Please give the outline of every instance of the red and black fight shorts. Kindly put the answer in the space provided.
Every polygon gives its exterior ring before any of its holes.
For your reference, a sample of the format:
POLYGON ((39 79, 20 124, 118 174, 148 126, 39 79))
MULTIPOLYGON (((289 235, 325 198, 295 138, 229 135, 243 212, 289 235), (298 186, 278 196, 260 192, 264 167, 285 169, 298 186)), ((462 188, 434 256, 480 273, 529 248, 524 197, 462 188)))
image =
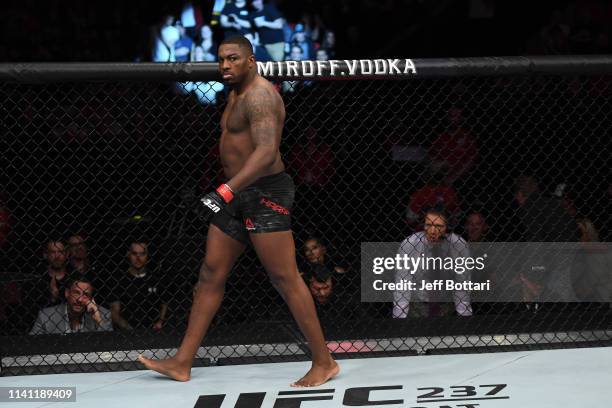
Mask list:
POLYGON ((231 202, 213 217, 211 222, 229 236, 245 244, 249 244, 249 233, 261 233, 291 230, 291 222, 290 213, 294 201, 295 187, 290 175, 283 171, 276 174, 262 177, 238 193, 231 202))

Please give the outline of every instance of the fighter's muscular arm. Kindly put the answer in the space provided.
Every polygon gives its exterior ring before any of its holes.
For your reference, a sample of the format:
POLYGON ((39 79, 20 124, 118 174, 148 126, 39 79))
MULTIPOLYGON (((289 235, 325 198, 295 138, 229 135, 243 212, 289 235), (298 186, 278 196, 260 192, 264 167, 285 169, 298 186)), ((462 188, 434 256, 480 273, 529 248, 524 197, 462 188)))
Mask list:
POLYGON ((257 86, 249 91, 244 100, 246 116, 249 123, 249 130, 255 149, 248 158, 242 168, 227 184, 236 192, 252 183, 265 174, 274 163, 277 158, 282 130, 282 118, 283 110, 282 103, 273 90, 262 86, 257 86))

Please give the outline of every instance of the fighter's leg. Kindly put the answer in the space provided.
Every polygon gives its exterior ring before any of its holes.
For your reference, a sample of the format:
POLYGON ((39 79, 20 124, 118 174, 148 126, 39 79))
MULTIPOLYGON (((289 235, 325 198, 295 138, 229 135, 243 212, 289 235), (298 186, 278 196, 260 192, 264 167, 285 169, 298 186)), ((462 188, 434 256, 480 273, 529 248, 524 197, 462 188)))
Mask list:
POLYGON ((223 298, 226 280, 235 262, 245 249, 245 244, 234 239, 222 231, 215 225, 210 225, 206 245, 206 254, 200 270, 198 284, 189 318, 187 330, 177 354, 171 358, 163 360, 151 360, 140 356, 139 360, 149 369, 153 370, 179 381, 189 381, 194 357, 206 333, 211 322, 219 308, 223 298))
POLYGON ((332 358, 327 348, 311 294, 299 274, 296 263, 294 242, 291 230, 285 231, 258 233, 250 233, 250 239, 258 256, 269 276, 272 283, 284 299, 308 342, 313 358, 311 369, 304 377, 291 385, 295 386, 304 387, 321 385, 339 373, 339 366, 332 358))

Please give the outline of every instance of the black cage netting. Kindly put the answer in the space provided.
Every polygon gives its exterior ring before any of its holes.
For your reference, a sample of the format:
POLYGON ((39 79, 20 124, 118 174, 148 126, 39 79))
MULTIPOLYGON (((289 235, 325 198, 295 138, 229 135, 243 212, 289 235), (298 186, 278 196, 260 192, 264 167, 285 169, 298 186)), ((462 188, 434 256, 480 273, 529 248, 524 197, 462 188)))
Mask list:
MULTIPOLYGON (((610 342, 611 301, 536 303, 529 301, 474 305, 473 316, 458 316, 454 310, 441 308, 430 315, 393 319, 392 304, 360 302, 360 246, 362 242, 399 242, 422 227, 424 209, 431 205, 443 206, 448 215, 448 228, 466 239, 494 242, 547 241, 610 241, 612 76, 575 71, 564 73, 475 76, 463 75, 402 80, 276 81, 288 111, 280 151, 297 188, 292 218, 299 269, 313 294, 330 349, 337 355, 352 356, 473 351, 610 342), (526 216, 514 200, 517 179, 537 191, 544 204, 526 216), (551 227, 551 212, 568 221, 569 229, 551 227), (326 266, 327 275, 312 267, 319 261, 326 266)), ((223 181, 218 155, 219 123, 227 95, 219 82, 131 82, 110 80, 93 82, 0 83, 2 165, 0 191, 2 213, 0 322, 2 375, 32 373, 136 368, 135 356, 144 349, 159 359, 173 352, 184 333, 204 248, 207 225, 196 217, 185 203, 185 196, 206 193, 223 181), (51 313, 66 313, 71 296, 82 300, 84 295, 68 285, 61 273, 51 280, 48 269, 86 278, 91 283, 102 321, 75 329, 51 313), (124 278, 133 271, 146 275, 142 282, 124 278)), ((198 356, 200 364, 218 364, 278 358, 307 359, 310 353, 284 302, 272 286, 251 248, 236 265, 227 283, 224 301, 198 356)))

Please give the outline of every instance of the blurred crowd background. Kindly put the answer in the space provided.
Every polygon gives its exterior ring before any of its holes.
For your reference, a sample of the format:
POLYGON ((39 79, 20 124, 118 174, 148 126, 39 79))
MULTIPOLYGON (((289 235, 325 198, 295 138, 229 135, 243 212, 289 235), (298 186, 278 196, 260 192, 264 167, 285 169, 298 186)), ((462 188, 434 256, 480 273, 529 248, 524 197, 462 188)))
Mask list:
MULTIPOLYGON (((284 0, 265 0, 264 7, 275 6, 282 21, 285 42, 292 43, 297 28, 302 27, 307 41, 321 45, 327 32, 335 33, 336 58, 417 57, 449 57, 495 55, 610 53, 611 4, 602 0, 539 1, 453 0, 337 0, 333 1, 313 0, 292 1, 284 0)), ((202 27, 210 26, 214 42, 220 40, 231 26, 221 24, 221 12, 226 5, 224 0, 191 1, 177 0, 166 1, 118 0, 84 2, 73 0, 53 0, 42 2, 31 0, 6 0, 2 5, 3 24, 0 28, 0 61, 149 61, 155 59, 155 42, 160 36, 170 40, 177 34, 167 26, 182 25, 195 45, 202 40, 202 27)), ((254 20, 258 1, 246 0, 243 15, 238 14, 244 29, 255 33, 263 29, 254 20)), ((188 58, 200 58, 194 54, 188 58)))
MULTIPOLYGON (((426 212, 434 207, 446 213, 445 226, 468 242, 542 241, 603 242, 610 240, 612 189, 610 174, 611 77, 558 77, 458 78, 430 80, 329 83, 296 82, 277 84, 285 99, 288 114, 281 153, 297 186, 294 222, 301 268, 322 316, 332 320, 340 316, 391 317, 391 306, 359 303, 359 244, 365 241, 399 241, 424 230, 426 212)), ((218 126, 225 99, 220 83, 108 84, 1 85, 0 93, 5 101, 2 145, 4 159, 0 197, 0 272, 0 327, 5 334, 72 332, 49 315, 80 316, 86 311, 97 319, 81 330, 183 330, 201 254, 205 229, 181 203, 184 188, 204 194, 223 180, 218 159, 218 126)), ((82 2, 69 0, 5 2, 0 37, 1 61, 216 61, 216 44, 236 31, 248 36, 262 60, 398 57, 446 57, 536 54, 593 54, 610 52, 611 5, 602 1, 352 1, 135 1, 82 2)), ((280 298, 267 284, 265 274, 250 253, 236 268, 220 318, 229 321, 287 318, 280 298)), ((534 312, 520 304, 519 308, 476 309, 476 313, 534 312)), ((538 286, 527 278, 517 286, 538 286)))

